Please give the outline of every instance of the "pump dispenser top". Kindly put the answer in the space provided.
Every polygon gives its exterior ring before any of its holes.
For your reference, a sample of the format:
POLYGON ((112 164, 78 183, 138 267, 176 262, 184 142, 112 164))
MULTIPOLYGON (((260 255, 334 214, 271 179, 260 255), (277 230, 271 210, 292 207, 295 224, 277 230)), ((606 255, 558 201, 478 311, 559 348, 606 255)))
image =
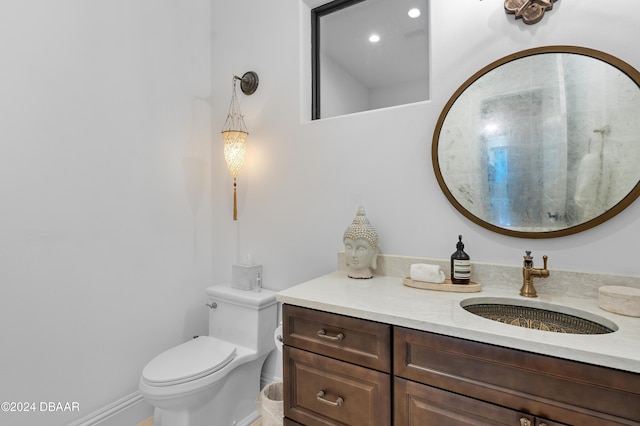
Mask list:
POLYGON ((454 284, 470 284, 470 276, 471 270, 470 257, 464 250, 464 244, 462 241, 462 235, 459 235, 459 240, 456 246, 457 250, 451 256, 451 282, 454 284))

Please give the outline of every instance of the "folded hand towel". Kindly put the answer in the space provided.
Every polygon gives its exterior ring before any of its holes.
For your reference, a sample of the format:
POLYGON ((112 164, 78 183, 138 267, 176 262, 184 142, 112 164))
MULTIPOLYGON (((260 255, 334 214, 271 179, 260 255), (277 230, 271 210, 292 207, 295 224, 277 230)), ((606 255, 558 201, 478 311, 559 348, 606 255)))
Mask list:
POLYGON ((445 274, 438 265, 426 264, 411 264, 410 269, 410 279, 417 281, 422 281, 436 283, 443 283, 445 280, 445 274))

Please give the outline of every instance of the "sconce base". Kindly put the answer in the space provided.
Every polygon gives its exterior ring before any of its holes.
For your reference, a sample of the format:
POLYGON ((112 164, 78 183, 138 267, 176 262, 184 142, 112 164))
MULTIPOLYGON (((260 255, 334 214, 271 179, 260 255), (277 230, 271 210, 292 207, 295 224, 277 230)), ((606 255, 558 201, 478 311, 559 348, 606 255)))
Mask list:
POLYGON ((240 85, 242 92, 246 95, 251 95, 256 91, 259 84, 259 79, 257 73, 253 71, 248 71, 241 77, 234 77, 241 80, 241 85, 240 85))

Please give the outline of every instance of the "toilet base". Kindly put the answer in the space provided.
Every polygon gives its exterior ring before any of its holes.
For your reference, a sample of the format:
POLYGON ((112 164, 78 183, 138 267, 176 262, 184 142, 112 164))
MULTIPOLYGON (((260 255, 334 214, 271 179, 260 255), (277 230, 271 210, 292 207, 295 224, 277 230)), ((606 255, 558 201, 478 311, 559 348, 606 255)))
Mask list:
POLYGON ((256 408, 256 401, 260 392, 260 381, 262 366, 266 358, 266 355, 255 360, 239 365, 218 383, 214 385, 217 389, 211 400, 197 409, 181 410, 170 410, 155 408, 153 426, 248 426, 259 417, 256 408))

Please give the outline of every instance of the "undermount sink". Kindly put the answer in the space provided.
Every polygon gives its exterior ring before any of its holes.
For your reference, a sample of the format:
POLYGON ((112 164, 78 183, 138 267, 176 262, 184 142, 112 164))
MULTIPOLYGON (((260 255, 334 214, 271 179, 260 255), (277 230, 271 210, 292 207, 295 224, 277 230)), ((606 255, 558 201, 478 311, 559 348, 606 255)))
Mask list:
POLYGON ((604 334, 613 332, 618 329, 616 324, 607 319, 591 313, 568 307, 541 302, 505 298, 477 297, 463 300, 460 304, 462 308, 475 315, 491 320, 514 326, 553 332, 575 334, 604 334))

